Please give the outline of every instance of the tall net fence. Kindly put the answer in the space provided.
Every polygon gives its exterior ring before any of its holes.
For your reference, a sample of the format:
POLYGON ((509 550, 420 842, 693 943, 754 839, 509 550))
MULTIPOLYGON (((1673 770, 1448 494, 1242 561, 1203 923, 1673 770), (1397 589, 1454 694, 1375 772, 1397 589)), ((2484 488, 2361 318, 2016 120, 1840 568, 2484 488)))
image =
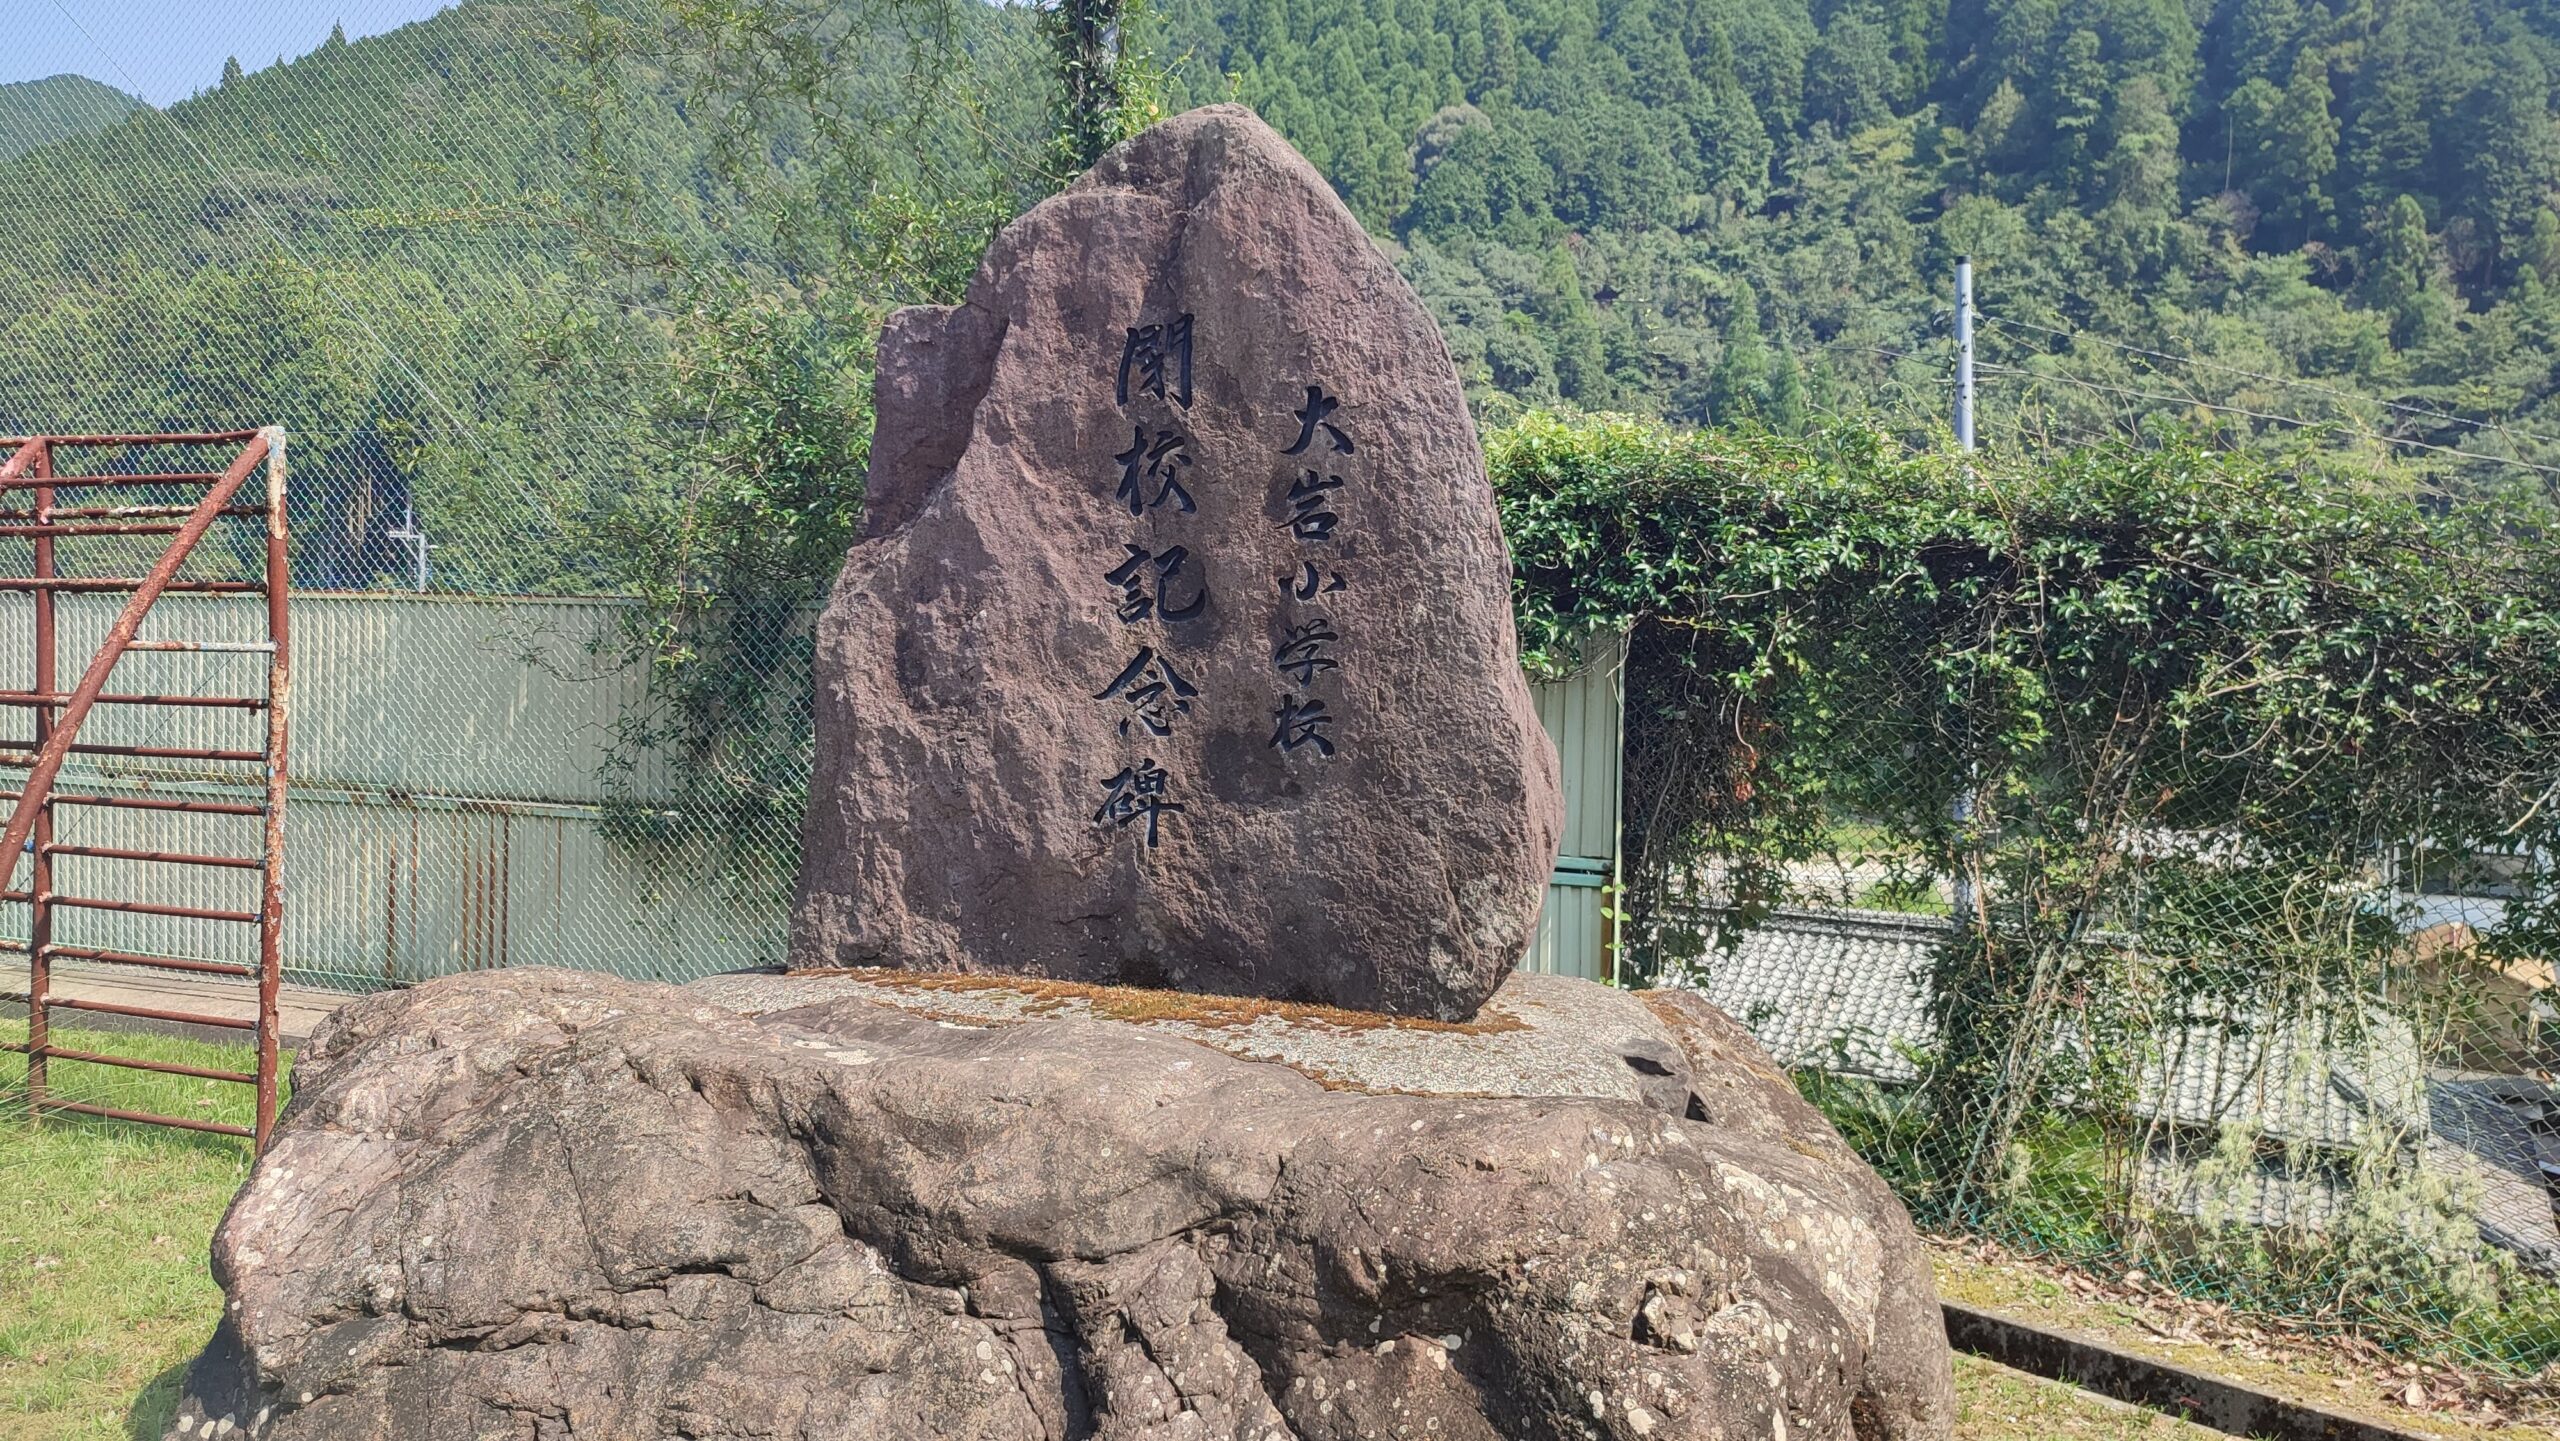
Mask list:
MULTIPOLYGON (((287 869, 289 978, 341 987, 403 983, 462 969, 541 961, 674 979, 779 959, 806 785, 812 615, 859 514, 869 339, 887 305, 935 296, 1032 168, 993 147, 1036 142, 1041 87, 992 81, 1030 61, 1024 24, 974 7, 773 4, 743 19, 645 0, 269 5, 238 19, 240 62, 167 94, 155 65, 178 42, 110 7, 40 0, 0 25, 110 88, 153 93, 90 105, 70 136, 28 146, 0 137, 0 435, 138 433, 275 425, 291 436, 290 521, 298 670, 287 869), (947 114, 933 132, 891 115, 947 114)), ((84 755, 64 783, 132 790, 219 787, 234 779, 165 757, 84 755)), ((127 924, 133 949, 226 957, 236 941, 213 928, 127 924)), ((224 613, 174 598, 154 614, 158 634, 223 638, 224 613)), ((68 600, 65 647, 101 631, 116 597, 68 600)), ((86 549, 81 562, 126 575, 152 558, 150 544, 86 549)), ((157 656, 127 663, 176 688, 204 679, 157 656)), ((136 721, 100 715, 99 741, 143 745, 136 721)), ((0 541, 0 573, 26 575, 31 541, 0 541)), ((0 929, 24 938, 26 907, 0 905, 0 929)), ((238 559, 215 550, 189 563, 209 575, 238 559)), ((152 879, 177 904, 197 882, 152 879)), ((23 603, 4 634, 24 648, 23 603)))
MULTIPOLYGON (((312 46, 34 147, 0 149, 0 433, 134 432, 277 424, 290 434, 297 701, 284 954, 295 979, 364 987, 529 961, 678 979, 779 958, 809 766, 810 616, 860 512, 869 336, 886 304, 947 297, 994 222, 1046 182, 1039 47, 1016 7, 770 4, 766 30, 685 28, 715 7, 472 1, 426 16, 301 5, 312 46)), ((2534 794, 2434 794, 2481 774, 2424 725, 2378 712, 2327 740, 2372 762, 2318 783, 2143 693, 2074 697, 2026 770, 1972 767, 1986 737, 1891 697, 2039 683, 2069 693, 2072 656, 2033 676, 1953 667, 1943 619, 1890 594, 1806 621, 1831 689, 1809 705, 1736 691, 1711 616, 1749 588, 1678 623, 1639 620, 1626 663, 1622 925, 1630 953, 1662 981, 1697 986, 1756 1032, 1934 1231, 1984 1234, 2064 1259, 2526 1372, 2560 1357, 2560 1241, 2544 1179, 2560 1161, 2551 954, 2482 943, 2550 885, 2540 829, 2428 824, 2428 810, 2534 816, 2534 794)), ((8 19, 82 48, 89 73, 134 90, 153 36, 104 26, 77 0, 42 0, 8 19)), ((240 778, 148 756, 91 756, 69 776, 95 790, 218 789, 240 778)), ((165 1090, 146 1109, 230 1106, 182 1078, 140 1079, 61 1068, 56 1083, 89 1100, 165 1090)), ((232 941, 176 921, 105 920, 98 935, 129 949, 229 957, 232 941)), ((96 739, 138 747, 219 742, 143 720, 102 721, 96 739)), ((2508 735, 2515 776, 2560 779, 2547 725, 2508 735)), ((160 634, 226 637, 217 605, 164 601, 160 634)), ((209 659, 160 656, 152 686, 213 686, 209 659)), ((108 614, 84 599, 66 607, 66 654, 108 614)), ((2283 666, 2190 686, 2283 690, 2283 666)), ((219 579, 248 559, 212 550, 189 573, 219 579)), ((0 617, 0 668, 26 633, 16 610, 0 617)), ((107 550, 83 562, 123 574, 148 555, 107 550)), ((2302 630, 2354 630, 2357 614, 2312 612, 2302 630)), ((24 574, 25 543, 0 541, 0 574, 24 574)), ((2447 603, 2494 611, 2496 579, 2447 603)), ((24 937, 25 906, 0 903, 0 933, 24 937)))
MULTIPOLYGON (((2560 1351, 2560 1246, 2552 1183, 2560 1174, 2560 1023, 2549 950, 2515 939, 2552 870, 2548 844, 2430 814, 2426 791, 2466 769, 2412 734, 2332 737, 2352 780, 2317 782, 2234 729, 2208 735, 2130 692, 2084 710, 2051 695, 2033 705, 2052 729, 2022 769, 1967 768, 1960 704, 1936 709, 1877 700, 1938 692, 1955 649, 1942 640, 1851 658, 1849 685, 1809 707, 1720 685, 1693 629, 1648 620, 1633 632, 1627 677, 1629 940, 1662 983, 1696 988, 1752 1030, 1935 1234, 1969 1237, 2313 1328, 2346 1331, 2509 1375, 2549 1376, 2560 1351), (1753 786, 1783 786, 1799 801, 1774 822, 1753 786), (1786 729, 1818 725, 1819 745, 1790 748, 1786 729), (1649 830, 1631 808, 1645 796, 1661 804, 1649 830), (2354 804, 2360 785, 2406 804, 2354 804)), ((2560 715, 2548 694, 2518 734, 2507 815, 2530 817, 2555 772, 2539 758, 2560 715)), ((2039 679, 2055 687, 2124 673, 2068 648, 2039 679)))
MULTIPOLYGON (((780 959, 809 772, 812 619, 861 509, 870 337, 894 304, 946 298, 994 222, 1044 181, 1037 48, 1023 11, 887 1, 710 8, 646 0, 279 3, 167 19, 83 0, 37 0, 0 17, 0 40, 61 67, 0 121, 0 436, 146 434, 277 426, 287 435, 295 672, 284 866, 283 980, 344 992, 511 964, 560 964, 672 981, 780 959)), ((246 1125, 249 1088, 188 1073, 249 1071, 240 1047, 93 1030, 125 1014, 254 1015, 253 983, 56 954, 52 1019, 49 1101, 246 1125), (66 1052, 128 1057, 157 1072, 62 1059, 66 1052)), ((62 861, 58 890, 118 899, 127 909, 57 908, 56 946, 255 971, 254 872, 88 857, 62 861)), ((58 788, 111 798, 254 799, 261 776, 203 754, 244 751, 254 713, 102 707, 90 718, 58 788)), ((63 811, 64 843, 117 851, 256 855, 252 819, 104 807, 63 811)), ((156 652, 121 661, 117 688, 181 696, 237 691, 222 654, 156 652)), ((145 637, 238 644, 255 609, 200 592, 163 598, 145 637)), ((73 592, 57 607, 61 666, 76 677, 125 597, 73 592)), ((24 590, 0 592, 0 690, 30 685, 33 607, 24 590)), ((140 576, 167 539, 64 546, 68 576, 140 576)), ((31 905, 0 899, 0 993, 28 993, 31 905)), ((258 557, 217 534, 181 571, 189 583, 253 578, 258 557)), ((63 450, 66 464, 130 477, 164 463, 148 446, 63 450)), ((33 540, 0 537, 0 577, 33 575, 33 540)), ((26 1099, 24 1058, 0 1053, 0 1105, 26 1099)), ((174 489, 123 486, 113 498, 142 506, 193 500, 174 489)), ((29 1032, 0 1005, 0 1043, 26 1045, 29 1032)))

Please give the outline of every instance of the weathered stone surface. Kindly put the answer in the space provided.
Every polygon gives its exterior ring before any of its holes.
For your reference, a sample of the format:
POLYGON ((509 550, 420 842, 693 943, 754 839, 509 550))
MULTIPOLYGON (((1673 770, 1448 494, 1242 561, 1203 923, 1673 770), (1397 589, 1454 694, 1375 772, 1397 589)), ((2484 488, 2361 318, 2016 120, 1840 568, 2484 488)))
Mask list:
POLYGON ((1156 126, 1006 229, 992 245, 962 306, 899 311, 882 338, 868 532, 849 557, 820 625, 816 768, 793 942, 796 963, 1018 973, 1304 1000, 1453 1019, 1473 1012, 1525 949, 1562 824, 1555 763, 1518 669, 1505 550, 1476 435, 1443 340, 1415 296, 1313 169, 1247 110, 1219 105, 1156 126))
POLYGON ((1565 977, 1513 972, 1470 1023, 1456 1024, 1268 1002, 1126 988, 1091 987, 1007 977, 963 977, 877 970, 866 972, 789 975, 737 973, 697 981, 688 988, 744 1015, 761 1016, 837 1000, 862 1000, 964 1025, 1001 1026, 1032 1020, 1133 1020, 1152 1034, 1194 1041, 1248 1060, 1275 1061, 1333 1087, 1364 1091, 1516 1097, 1559 1096, 1650 1101, 1677 1113, 1687 1093, 1679 1045, 1650 1011, 1629 1003, 1626 993, 1565 977))
POLYGON ((746 1018, 693 991, 556 971, 467 975, 356 1002, 327 1024, 301 1058, 292 1110, 217 1234, 213 1262, 228 1299, 222 1330, 190 1372, 172 1437, 232 1426, 275 1441, 773 1437, 1348 1441, 1363 1437, 1933 1441, 1949 1434, 1953 1400, 1924 1255, 1902 1211, 1739 1030, 1692 996, 1599 992, 1541 1022, 1644 1060, 1635 1098, 1434 1096, 1343 1089, 1126 1022, 1058 1018, 977 1029, 850 998, 746 1018))

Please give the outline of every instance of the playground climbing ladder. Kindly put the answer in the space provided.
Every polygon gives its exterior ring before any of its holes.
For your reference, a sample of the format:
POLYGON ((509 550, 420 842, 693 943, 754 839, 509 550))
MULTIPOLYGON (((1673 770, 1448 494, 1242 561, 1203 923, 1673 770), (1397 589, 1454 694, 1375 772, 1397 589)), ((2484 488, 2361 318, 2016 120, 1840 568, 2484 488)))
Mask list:
POLYGON ((0 939, 0 953, 24 957, 24 990, 0 986, 0 997, 27 1008, 26 1036, 0 1046, 25 1057, 25 1100, 34 1113, 64 1112, 244 1136, 263 1151, 275 1116, 278 1085, 277 1011, 289 684, 285 432, 271 429, 200 434, 40 436, 0 439, 0 565, 26 558, 23 574, 0 573, 0 598, 15 591, 30 596, 33 666, 30 689, 0 691, 0 717, 23 710, 32 720, 29 735, 0 718, 0 787, 13 772, 24 776, 0 795, 11 806, 0 846, 0 900, 28 906, 26 940, 0 939), (68 1099, 54 1087, 56 1063, 102 1066, 237 1083, 255 1088, 254 1124, 244 1127, 207 1118, 162 1115, 68 1099), (228 1071, 55 1044, 54 1014, 67 1011, 254 1033, 255 1071, 228 1071), (62 892, 55 863, 64 857, 257 873, 254 911, 62 892), (255 962, 203 959, 56 941, 56 925, 65 909, 229 922, 255 928, 255 962), (58 838, 56 820, 64 808, 248 818, 258 824, 256 855, 208 854, 148 845, 68 844, 58 838), (255 986, 255 1018, 195 1013, 62 993, 56 967, 64 963, 182 973, 255 986), (258 748, 83 743, 82 725, 100 707, 246 713, 263 719, 258 748), (264 666, 263 694, 160 694, 108 689, 118 663, 137 651, 233 655, 264 666), (200 787, 111 786, 58 789, 65 762, 78 755, 85 764, 198 764, 254 767, 264 788, 261 799, 223 798, 200 787), (162 596, 175 593, 263 601, 264 639, 141 638, 143 623, 162 596), (62 598, 85 594, 124 595, 124 603, 71 690, 61 689, 57 652, 62 598), (141 575, 66 574, 63 554, 72 544, 107 537, 168 537, 166 547, 141 575), (230 548, 229 579, 190 578, 185 564, 217 524, 252 521, 262 533, 230 548), (167 455, 199 456, 216 447, 230 458, 222 469, 159 468, 167 455), (133 490, 175 503, 110 503, 133 490))

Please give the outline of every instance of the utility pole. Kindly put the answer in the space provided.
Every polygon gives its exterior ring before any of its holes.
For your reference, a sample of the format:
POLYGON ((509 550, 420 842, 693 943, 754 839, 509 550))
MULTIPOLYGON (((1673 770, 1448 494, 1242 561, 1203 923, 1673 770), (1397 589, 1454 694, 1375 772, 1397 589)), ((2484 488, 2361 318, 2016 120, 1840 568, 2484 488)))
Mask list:
MULTIPOLYGON (((1956 258, 1954 329, 1956 356, 1953 427, 1960 451, 1969 454, 1976 450, 1973 277, 1969 255, 1956 258)), ((1969 925, 1977 910, 1977 899, 1968 866, 1972 853, 1970 845, 1963 847, 1951 884, 1950 900, 1953 919, 1960 928, 1969 925)), ((1977 799, 1971 783, 1961 787, 1952 801, 1951 818, 1960 834, 1973 824, 1977 799)))
POLYGON ((1962 451, 1969 453, 1975 450, 1975 356, 1972 264, 1969 257, 1959 256, 1955 264, 1955 297, 1954 330, 1956 350, 1956 373, 1953 423, 1957 442, 1962 451))

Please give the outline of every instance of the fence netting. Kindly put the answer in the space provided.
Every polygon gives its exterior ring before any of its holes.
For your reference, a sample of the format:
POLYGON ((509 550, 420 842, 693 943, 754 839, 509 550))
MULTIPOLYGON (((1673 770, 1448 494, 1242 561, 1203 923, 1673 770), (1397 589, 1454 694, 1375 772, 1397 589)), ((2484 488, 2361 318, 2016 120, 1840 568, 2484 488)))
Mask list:
MULTIPOLYGON (((859 514, 870 328, 888 303, 945 297, 995 222, 1046 184, 1039 41, 1014 7, 771 5, 766 30, 687 30, 719 7, 471 1, 420 20, 316 4, 308 53, 240 69, 91 131, 0 159, 0 433, 145 432, 275 424, 289 433, 298 692, 287 872, 290 979, 364 988, 502 964, 564 964, 672 980, 779 959, 809 768, 810 617, 859 514)), ((1819 804, 1770 833, 1750 806, 1763 718, 1689 659, 1697 632, 1646 620, 1628 638, 1622 936, 1636 969, 1702 991, 1751 1028, 1935 1233, 1979 1234, 2068 1261, 2522 1373, 2560 1359, 2560 1238, 2547 1179, 2560 1169, 2552 963, 2479 946, 2545 856, 2343 817, 2323 832, 2237 735, 2177 746, 2099 726, 2067 738, 2079 789, 1967 770, 1973 739, 1838 695, 1821 764, 1793 777, 1819 804), (2187 814, 2264 816, 2285 843, 2187 814)), ((101 80, 125 89, 152 37, 43 0, 0 23, 77 32, 101 80)), ((95 789, 236 788, 240 777, 146 757, 91 757, 65 776, 95 789)), ((129 949, 238 958, 204 935, 102 920, 98 937, 129 949)), ((56 1083, 103 1104, 172 1082, 59 1066, 56 1083)), ((1883 685, 1944 660, 1918 633, 1860 660, 1883 685)), ((158 634, 223 638, 218 605, 164 601, 158 634)), ((102 715, 96 739, 145 746, 201 735, 102 715)), ((213 685, 211 658, 152 657, 152 686, 213 685)), ((0 616, 0 664, 22 664, 25 607, 0 616)), ((148 554, 101 545, 73 562, 124 575, 148 554)), ((106 621, 82 601, 67 610, 66 656, 106 621)), ((222 579, 252 558, 213 547, 189 574, 222 579)), ((26 542, 0 542, 0 574, 26 574, 26 542)), ((2371 776, 2376 787, 2424 786, 2422 766, 2371 776)), ((6 903, 0 930, 24 937, 26 906, 6 903)))
MULTIPOLYGON (((2551 1181, 2560 1171, 2560 1108, 2549 1080, 2560 1032, 2549 961, 2483 946, 2548 859, 2490 845, 2432 846, 2418 834, 2340 835, 2326 853, 2266 847, 2242 825, 2182 826, 2178 811, 2244 817, 2288 804, 2282 779, 2179 745, 2074 773, 2163 803, 2110 808, 2104 795, 2059 796, 2006 776, 1997 787, 1944 762, 1954 738, 1920 728, 1842 726, 1798 783, 1819 795, 1812 822, 1776 838, 1732 820, 1748 778, 1732 747, 1684 743, 1665 722, 1703 706, 1748 738, 1751 706, 1696 677, 1683 628, 1647 623, 1631 639, 1626 794, 1706 798, 1649 832, 1630 815, 1627 920, 1660 983, 1695 987, 1751 1029, 1935 1234, 1966 1235, 2308 1326, 2348 1330, 2502 1372, 2544 1375, 2560 1351, 2560 1247, 2551 1181), (2217 786, 2264 793, 2243 804, 2217 786)), ((1908 671, 1944 659, 1918 648, 1874 664, 1908 671)))
MULTIPOLYGON (((806 776, 809 618, 860 498, 860 437, 796 446, 734 411, 689 409, 703 395, 775 394, 774 373, 812 377, 804 411, 856 416, 869 323, 889 291, 835 311, 775 299, 826 287, 825 259, 799 230, 816 127, 859 119, 901 73, 896 56, 837 66, 855 7, 797 7, 769 33, 687 34, 683 7, 633 3, 272 3, 213 23, 239 32, 237 63, 173 82, 161 61, 201 39, 130 8, 41 0, 0 17, 8 49, 58 56, 85 121, 43 144, 0 132, 0 435, 146 434, 273 426, 287 434, 296 687, 285 847, 284 980, 346 991, 508 964, 561 964, 673 980, 778 959, 806 776), (839 74, 762 109, 765 66, 789 61, 839 74), (789 135, 758 167, 720 152, 747 125, 789 135)), ((55 907, 57 945, 254 967, 256 927, 168 913, 253 911, 256 873, 65 856, 56 890, 162 907, 160 913, 55 907)), ((54 1058, 50 1099, 245 1124, 246 1086, 54 1058)), ((231 815, 62 808, 62 841, 95 848, 255 856, 256 822, 231 815)), ((237 764, 95 751, 72 758, 62 791, 253 802, 263 777, 237 764)), ((193 1014, 248 1014, 251 985, 63 958, 53 965, 53 995, 193 1014)), ((100 706, 80 739, 126 751, 254 750, 255 712, 100 706)), ((112 1014, 54 1010, 52 1046, 207 1070, 251 1070, 242 1047, 98 1030, 112 1014)), ((253 677, 239 654, 154 652, 119 663, 118 691, 234 695, 253 677)), ((153 609, 146 638, 238 642, 264 633, 255 598, 175 593, 153 609)), ((74 578, 142 575, 166 537, 61 540, 59 571, 74 578)), ((125 597, 65 593, 57 609, 65 685, 84 667, 125 597)), ((180 572, 185 581, 255 579, 254 523, 220 526, 180 572)), ((161 447, 60 450, 71 476, 204 468, 161 447)), ((32 600, 0 593, 0 689, 31 682, 32 600)), ((25 992, 30 906, 0 900, 0 991, 25 992)), ((193 502, 183 487, 123 486, 105 498, 134 506, 193 502)), ((0 1054, 0 1105, 21 1110, 25 1060, 0 1054)), ((32 541, 0 538, 0 577, 32 575, 32 541)), ((883 167, 875 188, 915 196, 914 176, 883 167)), ((921 148, 883 128, 881 154, 921 148)), ((1 1005, 0 1041, 26 1038, 1 1005)))
MULTIPOLYGON (((764 6, 734 14, 649 1, 277 4, 241 20, 238 62, 160 94, 164 37, 128 11, 43 0, 0 23, 31 48, 66 55, 99 87, 152 92, 51 143, 0 149, 0 434, 147 433, 274 425, 288 433, 298 693, 288 865, 288 978, 342 987, 395 984, 477 967, 547 961, 675 980, 778 959, 807 783, 810 622, 860 512, 869 338, 888 305, 941 297, 1037 167, 1012 152, 1036 144, 1042 87, 1008 79, 1033 52, 1019 17, 920 4, 764 6)), ((220 789, 240 778, 167 758, 80 756, 66 784, 220 789)), ((222 607, 174 598, 156 612, 153 634, 223 639, 235 622, 222 607)), ((89 542, 63 558, 96 574, 139 574, 157 545, 89 542)), ((236 938, 117 922, 132 947, 232 953, 236 938)), ((68 600, 65 665, 79 665, 118 600, 68 600)), ((172 722, 101 711, 95 740, 144 745, 172 722)), ((188 574, 219 577, 252 559, 210 544, 188 574)), ((204 680, 174 657, 135 658, 155 679, 204 680)), ((192 880, 134 875, 158 899, 185 903, 192 880)), ((26 574, 31 541, 0 541, 0 573, 26 574)), ((131 473, 152 457, 126 448, 93 462, 131 473)), ((24 936, 26 906, 7 904, 0 928, 24 936)), ((24 652, 24 596, 7 635, 24 652)))

